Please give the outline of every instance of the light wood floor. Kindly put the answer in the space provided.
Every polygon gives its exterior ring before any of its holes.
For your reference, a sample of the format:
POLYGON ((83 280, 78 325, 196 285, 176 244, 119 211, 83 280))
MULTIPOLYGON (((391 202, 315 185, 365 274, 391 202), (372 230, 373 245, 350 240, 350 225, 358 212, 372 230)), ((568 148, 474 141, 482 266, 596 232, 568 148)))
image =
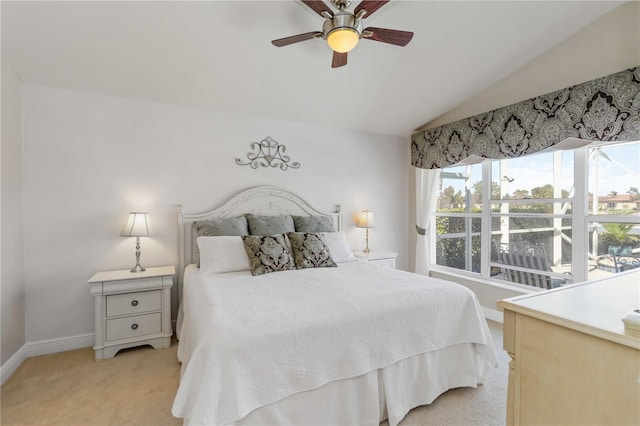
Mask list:
MULTIPOLYGON (((93 350, 89 348, 42 356, 27 359, 1 387, 0 424, 6 425, 180 425, 183 420, 172 417, 170 410, 178 386, 180 367, 176 357, 176 342, 168 349, 152 350, 150 346, 120 351, 116 357, 98 362, 94 358, 93 350)), ((425 425, 505 425, 505 414, 507 371, 507 355, 501 350, 502 338, 502 326, 489 321, 490 327, 499 356, 500 368, 492 371, 486 384, 477 389, 465 388, 451 390, 441 396, 431 405, 414 409, 402 422, 402 426, 425 425)))

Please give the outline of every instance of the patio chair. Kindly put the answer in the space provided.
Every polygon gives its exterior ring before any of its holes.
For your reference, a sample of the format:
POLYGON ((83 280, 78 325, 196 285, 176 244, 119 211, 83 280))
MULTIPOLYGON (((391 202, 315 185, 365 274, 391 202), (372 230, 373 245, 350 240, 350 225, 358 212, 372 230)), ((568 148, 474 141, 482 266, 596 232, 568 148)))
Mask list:
POLYGON ((499 262, 505 265, 502 270, 505 280, 512 282, 545 289, 550 289, 555 288, 567 283, 571 279, 558 279, 547 275, 513 269, 508 267, 515 267, 531 269, 546 272, 552 272, 551 268, 548 261, 543 244, 527 245, 525 243, 517 242, 510 245, 502 244, 498 254, 499 262))
POLYGON ((616 273, 640 267, 640 259, 637 254, 633 253, 630 247, 610 246, 608 249, 609 256, 612 258, 614 265, 616 273))

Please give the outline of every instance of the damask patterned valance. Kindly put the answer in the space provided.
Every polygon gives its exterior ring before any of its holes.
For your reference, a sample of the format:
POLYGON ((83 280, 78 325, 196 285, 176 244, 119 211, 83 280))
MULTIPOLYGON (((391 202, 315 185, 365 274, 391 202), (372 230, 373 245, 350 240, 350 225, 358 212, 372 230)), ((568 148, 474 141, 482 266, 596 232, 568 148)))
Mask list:
POLYGON ((640 66, 584 83, 438 127, 413 134, 411 144, 411 162, 415 167, 427 169, 442 168, 462 162, 470 157, 493 159, 516 157, 542 151, 568 138, 579 138, 591 141, 623 141, 640 140, 640 66))

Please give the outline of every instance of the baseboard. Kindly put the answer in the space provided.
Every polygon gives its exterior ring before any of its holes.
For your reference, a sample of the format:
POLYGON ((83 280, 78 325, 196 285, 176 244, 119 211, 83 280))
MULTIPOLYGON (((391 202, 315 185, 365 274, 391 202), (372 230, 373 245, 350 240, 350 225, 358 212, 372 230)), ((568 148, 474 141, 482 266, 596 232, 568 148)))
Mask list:
POLYGON ((4 384, 4 383, 17 369, 24 361, 27 357, 27 345, 25 344, 8 359, 0 368, 1 371, 0 376, 0 384, 4 384))
POLYGON ((26 343, 0 367, 0 384, 5 382, 27 358, 78 349, 93 346, 95 340, 94 333, 84 334, 55 339, 51 339, 34 342, 26 343))
POLYGON ((36 342, 27 343, 27 357, 31 357, 73 350, 93 346, 95 341, 94 333, 89 333, 80 335, 70 336, 62 338, 44 340, 36 342))
POLYGON ((499 323, 503 325, 503 313, 494 309, 489 308, 484 306, 482 306, 482 308, 485 318, 499 323))

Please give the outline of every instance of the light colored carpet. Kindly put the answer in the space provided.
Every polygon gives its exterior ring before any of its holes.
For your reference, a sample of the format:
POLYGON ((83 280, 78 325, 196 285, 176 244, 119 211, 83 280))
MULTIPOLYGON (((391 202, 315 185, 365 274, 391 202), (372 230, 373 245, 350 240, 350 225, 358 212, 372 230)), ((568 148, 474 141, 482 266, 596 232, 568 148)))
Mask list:
MULTIPOLYGON (((96 362, 91 348, 77 350, 27 359, 23 364, 1 388, 0 424, 8 425, 180 425, 182 421, 173 417, 169 411, 178 385, 180 366, 176 358, 176 343, 170 349, 156 350, 145 347, 121 351, 115 358, 96 362)), ((498 324, 489 322, 501 366, 491 372, 488 382, 477 389, 465 388, 451 390, 440 396, 433 404, 412 410, 402 422, 402 426, 435 425, 505 425, 505 416, 508 355, 501 350, 502 338, 502 327, 498 324)))

